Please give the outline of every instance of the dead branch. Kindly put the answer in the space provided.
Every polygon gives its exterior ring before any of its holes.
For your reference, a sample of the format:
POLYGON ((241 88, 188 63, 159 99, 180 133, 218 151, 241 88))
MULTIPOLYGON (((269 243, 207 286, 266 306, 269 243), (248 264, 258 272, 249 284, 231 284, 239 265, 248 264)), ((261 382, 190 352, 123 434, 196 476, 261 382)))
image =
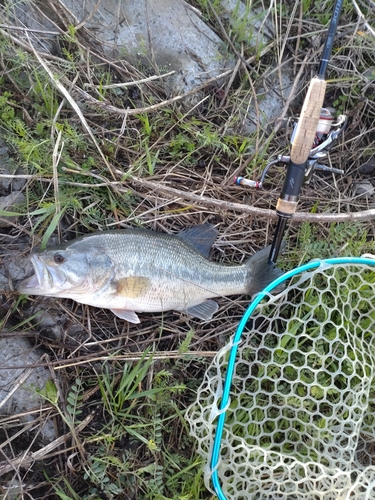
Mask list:
MULTIPOLYGON (((176 202, 189 203, 201 208, 209 206, 217 208, 223 211, 232 211, 268 218, 278 218, 276 210, 265 209, 252 206, 215 199, 208 198, 200 195, 183 191, 157 183, 138 178, 132 177, 132 182, 150 190, 170 197, 174 197, 176 202)), ((292 221, 331 222, 364 221, 375 220, 375 209, 371 209, 365 211, 342 213, 320 213, 322 214, 297 212, 292 219, 292 221)))

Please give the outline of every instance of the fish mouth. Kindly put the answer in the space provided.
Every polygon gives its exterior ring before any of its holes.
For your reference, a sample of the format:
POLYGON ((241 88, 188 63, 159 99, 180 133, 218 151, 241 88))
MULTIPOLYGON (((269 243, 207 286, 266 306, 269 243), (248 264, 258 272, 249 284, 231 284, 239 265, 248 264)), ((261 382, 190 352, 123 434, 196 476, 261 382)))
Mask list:
POLYGON ((38 295, 42 294, 45 295, 56 292, 56 289, 61 291, 66 279, 63 273, 59 272, 59 270, 45 264, 41 260, 35 253, 30 259, 33 266, 35 274, 28 278, 20 282, 17 288, 19 293, 25 294, 38 295))

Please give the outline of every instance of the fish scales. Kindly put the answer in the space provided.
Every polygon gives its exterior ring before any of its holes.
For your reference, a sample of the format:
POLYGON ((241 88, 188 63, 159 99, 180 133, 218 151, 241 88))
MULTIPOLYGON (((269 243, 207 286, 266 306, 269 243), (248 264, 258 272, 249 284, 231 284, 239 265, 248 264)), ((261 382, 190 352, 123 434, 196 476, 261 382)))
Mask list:
POLYGON ((185 311, 189 314, 204 320, 210 319, 219 306, 211 298, 246 293, 251 295, 261 290, 271 281, 280 275, 281 271, 268 262, 269 249, 263 249, 241 265, 230 265, 214 262, 208 259, 208 253, 217 233, 211 224, 204 224, 173 235, 138 229, 107 231, 91 234, 39 253, 32 254, 31 258, 36 274, 20 283, 18 289, 20 293, 70 298, 84 304, 111 309, 117 316, 135 323, 139 322, 137 312, 159 312, 171 310, 185 311))
MULTIPOLYGON (((122 307, 153 312, 173 309, 182 310, 207 298, 231 294, 246 293, 245 285, 247 272, 246 266, 233 266, 212 262, 184 241, 175 239, 168 235, 156 234, 149 232, 133 231, 129 230, 126 235, 110 234, 100 234, 93 237, 93 244, 106 248, 105 253, 115 264, 115 282, 131 276, 147 277, 150 281, 150 285, 143 295, 134 298, 128 297, 124 294, 117 296, 112 286, 95 295, 104 301, 99 305, 108 304, 107 300, 111 300, 114 307, 122 307), (195 294, 196 300, 191 300, 195 294)), ((76 249, 83 244, 85 240, 78 243, 76 249)))

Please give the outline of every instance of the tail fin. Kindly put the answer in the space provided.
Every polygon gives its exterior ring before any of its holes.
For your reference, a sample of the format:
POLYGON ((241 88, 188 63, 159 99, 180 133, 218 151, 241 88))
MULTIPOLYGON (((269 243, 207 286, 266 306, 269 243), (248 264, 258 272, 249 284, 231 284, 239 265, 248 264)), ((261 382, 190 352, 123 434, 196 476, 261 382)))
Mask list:
MULTIPOLYGON (((280 269, 276 267, 274 263, 269 262, 270 246, 269 246, 254 254, 246 263, 249 269, 248 278, 248 294, 253 295, 263 290, 271 282, 282 275, 283 273, 280 269)), ((282 250, 285 248, 285 242, 283 242, 282 250)), ((280 291, 279 287, 275 290, 280 291)))

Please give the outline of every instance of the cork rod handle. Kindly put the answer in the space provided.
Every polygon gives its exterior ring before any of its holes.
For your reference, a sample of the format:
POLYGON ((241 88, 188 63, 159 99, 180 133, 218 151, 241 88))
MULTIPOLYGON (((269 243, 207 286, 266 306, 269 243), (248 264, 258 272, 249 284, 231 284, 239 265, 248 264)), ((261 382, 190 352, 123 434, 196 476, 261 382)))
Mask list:
POLYGON ((311 81, 304 102, 300 117, 298 123, 291 150, 291 162, 298 164, 302 164, 307 161, 313 143, 317 128, 324 99, 326 87, 326 81, 318 78, 319 77, 314 77, 311 81))

